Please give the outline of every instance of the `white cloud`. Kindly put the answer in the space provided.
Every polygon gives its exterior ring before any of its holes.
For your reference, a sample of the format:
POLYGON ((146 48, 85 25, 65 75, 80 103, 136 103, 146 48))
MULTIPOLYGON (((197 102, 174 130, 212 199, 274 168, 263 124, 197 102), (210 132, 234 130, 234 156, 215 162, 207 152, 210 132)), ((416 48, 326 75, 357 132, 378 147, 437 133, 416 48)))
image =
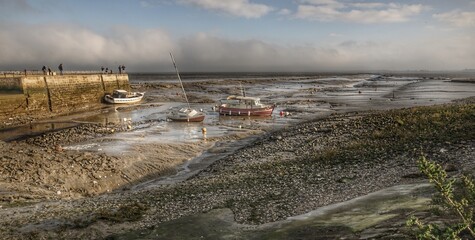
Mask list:
POLYGON ((393 41, 378 42, 370 41, 345 41, 336 46, 339 52, 339 58, 344 59, 343 65, 352 66, 356 69, 371 69, 375 70, 379 69, 396 70, 461 70, 467 68, 473 68, 475 61, 473 57, 475 53, 475 48, 471 47, 474 35, 470 36, 455 36, 440 38, 435 42, 432 37, 413 39, 400 39, 393 41))
POLYGON ((258 18, 269 13, 273 8, 269 6, 262 4, 258 4, 249 2, 249 0, 225 0, 227 1, 219 0, 176 0, 180 3, 194 6, 205 9, 224 13, 229 14, 240 17, 251 18, 258 18))
POLYGON ((458 27, 475 27, 475 12, 463 12, 459 10, 454 10, 454 11, 438 14, 434 14, 433 17, 438 20, 458 27))
POLYGON ((335 33, 330 33, 329 36, 332 37, 343 37, 344 35, 343 34, 335 33))
POLYGON ((388 4, 378 3, 359 3, 345 4, 331 0, 305 0, 305 4, 299 5, 296 15, 296 18, 319 21, 341 21, 365 23, 378 23, 385 22, 387 23, 402 22, 408 21, 412 17, 422 12, 425 8, 422 4, 404 5, 392 3, 388 4))
POLYGON ((184 71, 331 71, 354 70, 411 70, 416 69, 439 70, 473 68, 475 64, 475 49, 470 37, 453 36, 434 41, 432 37, 415 39, 410 38, 391 41, 360 41, 350 40, 338 42, 333 40, 326 44, 312 45, 286 46, 264 42, 259 40, 245 40, 241 41, 218 37, 207 33, 200 33, 178 40, 178 49, 176 58, 180 60, 180 68, 184 71))
POLYGON ((448 36, 444 33, 440 33, 442 37, 432 37, 413 39, 409 37, 384 42, 378 41, 357 41, 349 39, 342 41, 334 41, 348 37, 339 35, 328 42, 310 45, 285 46, 255 39, 241 40, 234 40, 207 33, 199 33, 175 40, 169 33, 159 29, 140 30, 124 26, 111 30, 109 34, 101 34, 79 26, 65 25, 8 25, 0 22, 0 70, 40 69, 44 64, 55 68, 61 61, 67 70, 97 70, 103 65, 115 70, 117 65, 125 63, 128 71, 173 71, 168 52, 172 51, 180 66, 180 71, 330 71, 353 70, 403 70, 412 69, 445 70, 471 68, 475 67, 473 40, 475 33, 448 36))
POLYGON ((351 3, 350 5, 357 8, 382 8, 386 6, 386 4, 382 3, 372 2, 374 3, 351 3))
POLYGON ((280 10, 277 12, 279 15, 290 15, 291 13, 292 12, 288 9, 285 8, 280 10))
POLYGON ((322 5, 333 8, 341 8, 345 7, 345 4, 341 3, 336 0, 300 0, 299 2, 303 5, 322 5))
POLYGON ((102 65, 113 67, 118 64, 135 65, 134 67, 143 69, 157 67, 165 60, 168 53, 175 45, 167 33, 158 29, 136 30, 122 26, 111 31, 110 35, 102 35, 95 32, 78 26, 66 25, 12 25, 0 24, 0 65, 0 69, 39 69, 43 65, 56 66, 62 61, 67 69, 86 70, 97 70, 102 65))

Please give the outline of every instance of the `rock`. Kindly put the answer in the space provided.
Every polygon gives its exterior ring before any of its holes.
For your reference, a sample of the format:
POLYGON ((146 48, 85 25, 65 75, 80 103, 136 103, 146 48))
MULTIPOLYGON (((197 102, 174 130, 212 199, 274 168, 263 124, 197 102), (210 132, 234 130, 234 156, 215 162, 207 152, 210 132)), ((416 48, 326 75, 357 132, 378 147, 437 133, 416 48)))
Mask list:
POLYGON ((55 149, 57 152, 62 152, 63 150, 63 148, 59 145, 57 145, 56 144, 55 149))
POLYGON ((454 164, 448 163, 450 164, 447 164, 444 166, 444 170, 447 172, 453 172, 458 170, 458 169, 454 164))

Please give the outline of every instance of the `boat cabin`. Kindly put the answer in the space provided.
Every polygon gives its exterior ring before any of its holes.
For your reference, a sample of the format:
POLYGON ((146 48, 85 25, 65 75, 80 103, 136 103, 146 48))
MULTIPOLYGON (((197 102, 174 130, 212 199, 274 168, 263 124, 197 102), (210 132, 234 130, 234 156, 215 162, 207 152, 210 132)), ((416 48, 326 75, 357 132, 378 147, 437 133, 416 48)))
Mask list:
POLYGON ((124 90, 114 90, 112 94, 112 97, 115 98, 127 98, 128 94, 128 92, 124 90))
POLYGON ((263 106, 264 105, 260 103, 260 98, 252 97, 234 96, 230 96, 225 100, 221 100, 221 103, 226 105, 226 107, 237 108, 259 108, 263 106))
POLYGON ((129 92, 125 90, 114 90, 112 96, 114 98, 130 98, 139 97, 140 93, 139 95, 137 92, 129 92))

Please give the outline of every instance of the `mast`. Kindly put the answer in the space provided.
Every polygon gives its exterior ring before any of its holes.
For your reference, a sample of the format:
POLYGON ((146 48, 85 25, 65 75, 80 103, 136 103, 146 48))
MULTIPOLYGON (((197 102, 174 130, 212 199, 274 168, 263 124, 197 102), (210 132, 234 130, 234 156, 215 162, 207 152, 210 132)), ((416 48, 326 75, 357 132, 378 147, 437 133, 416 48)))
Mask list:
POLYGON ((246 97, 246 95, 243 87, 241 81, 240 83, 241 93, 243 97, 246 97))
POLYGON ((187 97, 182 81, 177 68, 174 58, 171 52, 170 53, 170 54, 174 67, 176 71, 177 76, 180 82, 181 87, 186 101, 189 109, 191 108, 189 103, 187 97))

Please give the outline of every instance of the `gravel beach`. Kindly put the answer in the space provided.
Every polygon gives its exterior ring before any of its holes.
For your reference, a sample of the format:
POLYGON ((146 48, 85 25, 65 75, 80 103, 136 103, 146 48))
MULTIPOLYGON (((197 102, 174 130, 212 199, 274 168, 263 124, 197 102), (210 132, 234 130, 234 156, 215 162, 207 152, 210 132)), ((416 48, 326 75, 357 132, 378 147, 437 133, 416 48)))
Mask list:
MULTIPOLYGON (((2 160, 0 186, 1 191, 0 234, 2 239, 43 239, 48 238, 71 239, 93 239, 114 238, 132 231, 148 231, 164 223, 205 213, 218 209, 229 209, 233 214, 235 222, 255 229, 264 224, 280 221, 332 204, 342 202, 392 186, 425 182, 425 178, 419 172, 416 161, 422 153, 430 159, 442 164, 449 173, 471 172, 474 166, 475 146, 475 98, 470 98, 444 105, 385 110, 335 112, 326 117, 307 120, 278 129, 265 131, 261 134, 245 134, 198 141, 186 147, 162 144, 154 154, 160 161, 133 162, 126 156, 111 156, 103 153, 72 151, 63 149, 65 141, 80 142, 128 130, 115 126, 83 125, 16 142, 0 142, 2 160), (242 141, 239 148, 210 163, 186 180, 164 185, 158 184, 149 184, 139 188, 133 188, 137 183, 176 173, 176 166, 205 152, 226 152, 225 146, 242 141), (137 176, 132 175, 141 171, 147 171, 137 176), (68 182, 72 175, 77 180, 68 182), (174 155, 165 162, 165 157, 174 155)), ((158 145, 144 146, 142 151, 157 149, 158 145)), ((311 234, 298 239, 312 238, 311 234)))

